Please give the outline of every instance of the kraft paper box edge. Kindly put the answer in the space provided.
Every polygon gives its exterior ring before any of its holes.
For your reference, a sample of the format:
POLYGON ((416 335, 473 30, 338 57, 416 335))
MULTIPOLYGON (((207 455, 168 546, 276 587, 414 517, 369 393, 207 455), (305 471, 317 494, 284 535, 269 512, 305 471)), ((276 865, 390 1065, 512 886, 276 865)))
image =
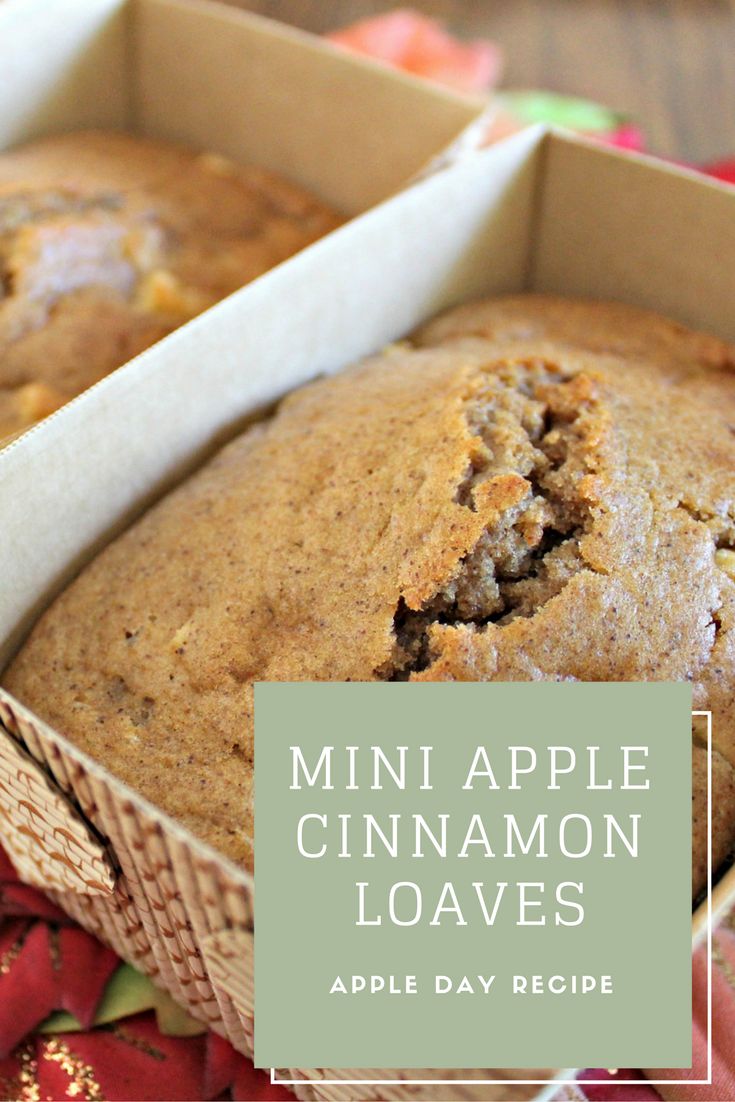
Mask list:
MULTIPOLYGON (((685 173, 615 154, 561 134, 531 130, 399 195, 250 285, 98 385, 0 454, 0 506, 7 521, 5 546, 0 547, 0 569, 16 597, 0 609, 0 630, 8 657, 14 633, 36 600, 43 603, 68 570, 122 518, 137 509, 149 492, 177 475, 245 413, 268 402, 319 371, 331 371, 405 333, 427 314, 472 295, 527 288, 608 295, 611 281, 621 299, 641 302, 732 338, 731 290, 716 275, 711 257, 731 257, 735 251, 735 194, 685 173), (207 382, 214 392, 210 401, 192 411, 180 389, 183 384, 190 397, 201 392, 203 356, 208 361, 207 382), (691 277, 684 288, 676 278, 679 257, 686 256, 691 277), (163 405, 170 415, 151 448, 150 436, 163 405), (286 296, 291 306, 289 326, 284 330, 278 305, 286 296), (119 486, 120 455, 125 455, 127 481, 119 486), (642 209, 648 222, 643 232, 633 213, 642 209), (69 518, 85 516, 84 524, 70 532, 69 518), (56 469, 47 471, 52 453, 56 469)), ((721 881, 720 895, 732 900, 735 890, 733 871, 721 881)))
POLYGON ((276 171, 310 189, 349 216, 361 212, 401 188, 478 116, 481 103, 331 46, 327 42, 253 14, 210 0, 85 0, 5 0, 0 8, 0 60, 5 86, 14 92, 0 103, 0 148, 17 145, 48 133, 85 128, 125 129, 213 151, 276 171))

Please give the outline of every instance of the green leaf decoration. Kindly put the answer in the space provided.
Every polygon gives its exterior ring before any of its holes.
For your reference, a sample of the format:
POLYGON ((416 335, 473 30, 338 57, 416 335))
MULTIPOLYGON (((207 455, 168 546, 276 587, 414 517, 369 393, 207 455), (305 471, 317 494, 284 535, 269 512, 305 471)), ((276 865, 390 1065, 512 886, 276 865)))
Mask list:
POLYGON ((156 990, 156 1003, 155 1008, 158 1027, 163 1035, 175 1037, 186 1037, 197 1036, 207 1032, 206 1027, 200 1022, 194 1019, 185 1011, 165 992, 156 990))
MULTIPOLYGON (((149 979, 128 964, 121 964, 109 980, 95 1015, 94 1026, 101 1026, 149 1010, 155 1010, 159 1030, 166 1036, 185 1037, 195 1036, 206 1032, 206 1027, 196 1021, 174 1002, 168 994, 156 988, 149 979)), ((80 1032, 82 1027, 74 1016, 64 1011, 54 1013, 38 1027, 38 1033, 80 1032)))
POLYGON ((515 116, 525 123, 545 123, 564 127, 589 133, 604 133, 613 130, 625 121, 625 117, 620 114, 592 101, 535 90, 502 92, 498 94, 498 100, 515 116))
POLYGON ((42 1034, 77 1032, 81 1032, 81 1026, 75 1017, 69 1013, 63 1011, 53 1013, 42 1023, 37 1027, 36 1032, 42 1034))

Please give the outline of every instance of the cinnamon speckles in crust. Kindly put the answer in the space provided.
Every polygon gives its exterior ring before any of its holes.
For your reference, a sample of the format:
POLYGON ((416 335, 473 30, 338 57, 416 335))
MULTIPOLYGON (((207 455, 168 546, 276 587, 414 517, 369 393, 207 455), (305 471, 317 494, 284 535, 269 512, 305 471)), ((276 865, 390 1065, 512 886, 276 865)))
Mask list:
MULTIPOLYGON (((252 789, 252 681, 259 680, 479 679, 688 680, 698 708, 713 708, 718 790, 731 810, 735 788, 735 580, 735 383, 732 348, 654 315, 618 305, 519 295, 461 307, 428 324, 410 341, 286 397, 273 418, 237 439, 105 550, 51 607, 5 676, 6 685, 50 722, 230 857, 250 861, 252 823, 242 817, 252 789), (120 678, 126 691, 113 700, 107 689, 120 678)), ((717 816, 716 852, 725 854, 735 838, 735 811, 717 816)), ((701 765, 695 771, 695 812, 701 817, 701 765)), ((701 830, 695 829, 695 872, 701 876, 701 830)))

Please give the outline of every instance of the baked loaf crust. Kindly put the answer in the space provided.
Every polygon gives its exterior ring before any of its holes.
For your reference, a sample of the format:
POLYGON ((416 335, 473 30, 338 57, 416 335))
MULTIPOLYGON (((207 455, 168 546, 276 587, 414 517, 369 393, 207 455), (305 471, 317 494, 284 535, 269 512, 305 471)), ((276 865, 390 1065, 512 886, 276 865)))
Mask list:
POLYGON ((340 224, 337 215, 306 192, 259 168, 237 166, 224 158, 113 132, 84 132, 53 137, 0 156, 0 440, 38 420, 201 311, 340 224))
MULTIPOLYGON (((732 348, 660 317, 620 305, 523 296, 467 305, 428 324, 415 337, 333 378, 316 382, 285 398, 273 419, 248 430, 108 547, 43 616, 4 678, 8 689, 128 782, 232 858, 251 861, 252 824, 242 820, 252 783, 251 683, 256 680, 482 679, 689 680, 696 706, 715 710, 715 860, 724 859, 735 836, 734 578, 735 390, 732 348)), ((705 778, 701 735, 694 736, 695 891, 703 884, 705 778)))

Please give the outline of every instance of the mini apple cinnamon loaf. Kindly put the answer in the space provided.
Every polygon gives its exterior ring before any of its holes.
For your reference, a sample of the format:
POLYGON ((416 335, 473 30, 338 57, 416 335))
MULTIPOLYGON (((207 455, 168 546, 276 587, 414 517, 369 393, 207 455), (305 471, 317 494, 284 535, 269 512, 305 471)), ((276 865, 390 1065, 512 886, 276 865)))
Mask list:
MULTIPOLYGON (((332 378, 318 381, 285 398, 273 418, 246 431, 101 553, 44 615, 3 679, 9 690, 129 783, 232 858, 250 862, 252 824, 242 816, 252 788, 252 681, 305 679, 486 680, 687 680, 693 684, 695 706, 714 709, 715 860, 725 858, 735 838, 735 377, 732 347, 658 316, 622 306, 523 295, 463 306, 430 323, 413 338, 332 378)), ((703 883, 705 771, 701 736, 694 736, 695 892, 703 883)))
POLYGON ((258 167, 240 167, 224 158, 114 132, 82 132, 48 138, 0 156, 0 441, 43 417, 201 311, 339 225, 338 216, 305 191, 258 167))

